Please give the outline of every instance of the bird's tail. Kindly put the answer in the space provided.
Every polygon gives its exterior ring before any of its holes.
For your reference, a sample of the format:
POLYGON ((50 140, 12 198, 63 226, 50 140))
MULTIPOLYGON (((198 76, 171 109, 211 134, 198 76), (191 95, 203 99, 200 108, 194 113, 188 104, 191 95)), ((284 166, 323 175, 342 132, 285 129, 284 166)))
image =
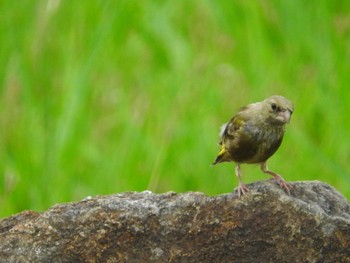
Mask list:
POLYGON ((227 161, 230 161, 230 155, 228 151, 226 149, 224 145, 225 144, 222 144, 221 149, 212 165, 217 165, 215 164, 223 162, 227 161))

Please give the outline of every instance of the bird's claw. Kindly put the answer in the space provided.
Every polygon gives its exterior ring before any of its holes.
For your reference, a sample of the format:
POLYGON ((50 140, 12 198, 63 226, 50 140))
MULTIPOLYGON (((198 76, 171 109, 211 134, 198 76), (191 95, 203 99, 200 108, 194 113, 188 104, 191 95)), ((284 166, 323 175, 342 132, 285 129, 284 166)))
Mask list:
POLYGON ((239 184, 237 190, 239 197, 240 197, 248 193, 249 191, 249 190, 246 186, 246 185, 242 183, 243 184, 239 184))
POLYGON ((288 183, 283 179, 282 178, 281 176, 275 176, 275 179, 280 187, 284 190, 289 194, 290 194, 290 190, 292 189, 292 185, 288 183))

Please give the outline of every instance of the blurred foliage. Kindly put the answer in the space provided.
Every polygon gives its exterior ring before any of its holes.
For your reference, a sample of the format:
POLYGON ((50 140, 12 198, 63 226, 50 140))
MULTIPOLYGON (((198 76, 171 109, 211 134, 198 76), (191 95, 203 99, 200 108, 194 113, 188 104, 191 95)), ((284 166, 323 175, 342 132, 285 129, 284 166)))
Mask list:
MULTIPOLYGON (((349 114, 350 88, 350 1, 303 1, 299 0, 219 1, 198 0, 190 1, 73 1, 59 0, 15 1, 5 0, 0 2, 0 93, 0 208, 0 217, 27 209, 42 210, 55 203, 82 199, 88 195, 109 194, 124 191, 139 191, 147 189, 157 192, 172 191, 201 191, 209 195, 230 192, 237 184, 232 163, 209 167, 218 152, 218 133, 220 125, 228 120, 241 106, 277 94, 284 95, 295 103, 295 112, 281 148, 269 161, 270 168, 282 174, 286 180, 322 180, 332 185, 349 198, 350 194, 349 138, 350 130, 349 114)), ((245 183, 269 178, 255 166, 243 166, 245 183)))

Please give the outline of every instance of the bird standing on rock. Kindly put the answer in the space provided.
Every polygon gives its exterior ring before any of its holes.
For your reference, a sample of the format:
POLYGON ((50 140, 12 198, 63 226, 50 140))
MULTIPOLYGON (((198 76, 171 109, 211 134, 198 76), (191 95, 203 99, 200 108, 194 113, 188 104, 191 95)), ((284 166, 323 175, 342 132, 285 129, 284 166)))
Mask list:
POLYGON ((226 124, 223 125, 220 133, 221 139, 220 143, 221 149, 213 165, 223 162, 236 162, 235 173, 239 180, 238 191, 239 196, 246 194, 249 190, 242 181, 241 176, 241 164, 245 163, 250 164, 259 164, 262 171, 273 176, 282 189, 289 192, 292 186, 284 181, 281 176, 269 170, 266 163, 269 158, 274 154, 281 144, 285 130, 285 124, 289 123, 292 114, 294 109, 292 102, 282 96, 276 95, 268 98, 260 102, 250 104, 240 109, 238 113, 226 124))

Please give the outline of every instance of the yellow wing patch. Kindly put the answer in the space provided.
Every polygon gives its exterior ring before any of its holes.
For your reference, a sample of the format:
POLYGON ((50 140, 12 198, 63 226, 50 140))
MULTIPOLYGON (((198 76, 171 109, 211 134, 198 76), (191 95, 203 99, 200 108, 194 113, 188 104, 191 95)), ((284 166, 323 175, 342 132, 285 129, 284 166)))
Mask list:
POLYGON ((212 165, 214 165, 221 162, 230 161, 229 155, 230 156, 224 144, 222 144, 221 147, 221 149, 212 165))

